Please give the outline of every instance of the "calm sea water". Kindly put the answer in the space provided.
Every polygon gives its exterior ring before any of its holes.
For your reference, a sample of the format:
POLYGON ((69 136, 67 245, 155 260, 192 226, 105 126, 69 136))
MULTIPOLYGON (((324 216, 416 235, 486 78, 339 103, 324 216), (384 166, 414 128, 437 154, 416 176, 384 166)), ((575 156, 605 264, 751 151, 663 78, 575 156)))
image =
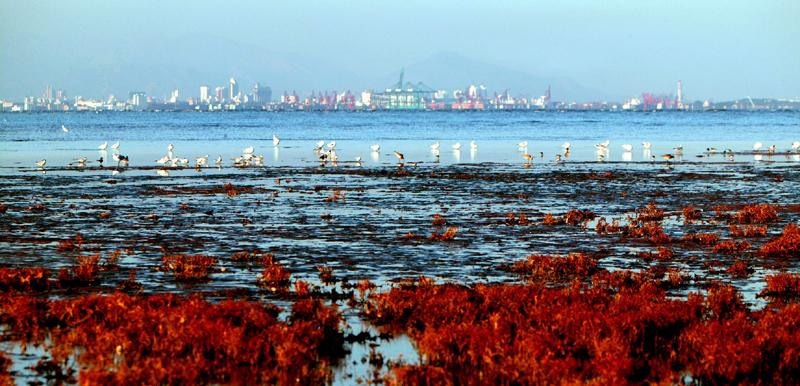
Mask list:
MULTIPOLYGON (((31 167, 35 161, 46 158, 49 166, 63 166, 80 155, 96 160, 98 144, 121 141, 120 152, 130 157, 132 166, 155 165, 154 161, 166 154, 166 145, 175 144, 175 155, 192 159, 205 155, 222 156, 227 164, 246 147, 254 145, 257 154, 264 154, 267 165, 299 165, 316 162, 313 146, 318 140, 337 141, 339 160, 346 161, 361 157, 367 166, 395 162, 393 150, 403 152, 409 161, 432 162, 437 161, 428 146, 438 140, 441 144, 440 163, 522 162, 522 153, 516 147, 520 141, 529 141, 528 152, 539 158, 540 151, 545 156, 537 162, 552 161, 565 140, 572 144, 571 161, 590 161, 598 159, 593 144, 607 140, 612 141, 606 161, 649 161, 651 154, 657 156, 672 152, 675 146, 684 146, 686 160, 701 160, 695 157, 710 147, 740 151, 750 150, 755 142, 762 142, 765 148, 773 144, 781 151, 788 149, 793 141, 800 140, 800 112, 669 112, 647 113, 603 112, 515 112, 281 113, 248 112, 236 113, 66 113, 0 114, 0 168, 6 173, 20 167, 31 167), (643 141, 652 142, 652 154, 643 153, 641 145, 643 141), (281 146, 277 149, 272 146, 273 133, 282 138, 281 146), (621 144, 630 144, 635 147, 630 154, 622 150, 621 144), (378 154, 370 151, 370 144, 382 144, 378 154), (463 149, 459 153, 451 150, 454 143, 461 143, 463 149), (470 150, 469 141, 477 142, 477 151, 470 150), (60 129, 62 124, 71 129, 67 134, 60 129)), ((797 157, 775 157, 777 161, 800 161, 797 157)), ((757 160, 749 156, 739 157, 736 161, 757 160)))

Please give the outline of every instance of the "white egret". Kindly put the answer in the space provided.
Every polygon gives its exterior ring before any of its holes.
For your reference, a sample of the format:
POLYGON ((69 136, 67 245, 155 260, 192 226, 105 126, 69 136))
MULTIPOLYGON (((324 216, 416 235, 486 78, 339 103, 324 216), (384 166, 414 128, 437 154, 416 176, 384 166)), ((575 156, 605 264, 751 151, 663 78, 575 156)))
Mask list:
POLYGON ((759 151, 763 146, 764 145, 760 142, 756 142, 753 146, 753 150, 755 151, 759 151))
POLYGON ((440 147, 440 143, 438 141, 433 144, 430 145, 430 149, 433 151, 438 150, 440 147))
POLYGON ((374 144, 370 146, 370 147, 373 152, 379 152, 381 147, 380 144, 374 144))
POLYGON ((243 153, 246 154, 253 154, 254 152, 254 148, 255 147, 251 146, 244 149, 243 148, 243 153))
POLYGON ((46 159, 42 159, 42 160, 36 162, 36 165, 40 167, 40 168, 44 168, 47 162, 46 159))
POLYGON ((625 152, 631 152, 632 150, 632 145, 630 144, 623 144, 622 147, 625 152))
POLYGON ((475 141, 471 141, 470 144, 471 151, 472 150, 477 150, 478 146, 475 141))
POLYGON ((107 142, 105 142, 98 146, 98 150, 103 151, 107 150, 108 145, 107 142))
POLYGON ((280 140, 274 133, 272 137, 273 145, 275 146, 279 146, 280 140))
POLYGON ((458 143, 456 143, 452 145, 452 149, 455 151, 457 151, 461 149, 461 144, 457 142, 458 143))
POLYGON ((118 141, 112 145, 111 146, 112 149, 114 150, 118 150, 120 146, 120 142, 118 141))
POLYGON ((62 124, 62 126, 61 127, 63 132, 68 133, 69 131, 69 130, 66 126, 62 124))

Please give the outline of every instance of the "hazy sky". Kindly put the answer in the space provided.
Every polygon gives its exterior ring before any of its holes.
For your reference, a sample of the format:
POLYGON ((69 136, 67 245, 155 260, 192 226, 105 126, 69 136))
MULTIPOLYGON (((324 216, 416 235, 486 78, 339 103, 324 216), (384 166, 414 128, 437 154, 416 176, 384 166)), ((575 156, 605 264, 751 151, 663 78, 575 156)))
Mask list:
MULTIPOLYGON (((675 82, 682 79, 687 98, 721 100, 747 96, 796 98, 800 95, 800 0, 734 1, 463 1, 245 1, 72 1, 0 0, 0 98, 20 99, 25 95, 41 95, 48 82, 72 95, 101 96, 112 93, 125 98, 130 90, 143 90, 160 97, 179 87, 182 97, 197 95, 199 84, 222 85, 233 75, 248 89, 254 80, 273 86, 274 93, 295 88, 299 91, 385 88, 402 67, 419 70, 444 52, 448 58, 458 57, 534 77, 574 82, 601 97, 617 98, 638 95, 645 91, 674 94, 675 82)), ((516 84, 486 84, 490 90, 526 88, 516 84)), ((405 76, 437 87, 437 79, 419 79, 408 69, 405 76)))

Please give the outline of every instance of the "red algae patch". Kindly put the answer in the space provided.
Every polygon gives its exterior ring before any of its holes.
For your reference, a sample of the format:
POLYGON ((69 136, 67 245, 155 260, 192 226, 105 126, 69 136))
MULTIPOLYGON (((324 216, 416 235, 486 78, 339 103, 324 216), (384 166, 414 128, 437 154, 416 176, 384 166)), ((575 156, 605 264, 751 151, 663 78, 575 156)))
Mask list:
POLYGON ((736 254, 740 254, 750 248, 751 244, 745 240, 738 242, 734 240, 726 240, 718 243, 714 246, 713 251, 715 253, 727 254, 731 255, 736 254))
POLYGON ((458 231, 458 227, 448 227, 445 232, 441 233, 433 232, 429 238, 430 241, 450 241, 454 240, 458 231))
POLYGON ((695 294, 684 300, 668 298, 655 280, 639 274, 624 275, 619 271, 607 274, 592 287, 575 284, 566 288, 548 288, 538 285, 518 285, 506 284, 465 286, 456 284, 426 285, 407 284, 371 297, 364 314, 384 332, 407 334, 414 340, 423 359, 419 365, 398 365, 384 379, 390 384, 510 384, 588 383, 601 384, 682 383, 687 374, 700 384, 722 384, 747 382, 794 383, 800 368, 796 353, 800 348, 800 306, 794 305, 761 311, 749 311, 734 288, 729 286, 712 287, 707 297, 695 294), (617 289, 607 284, 627 283, 617 289))
POLYGON ((49 272, 43 268, 37 267, 35 268, 0 268, 0 292, 19 291, 19 292, 42 291, 49 289, 49 272))
POLYGON ((778 218, 776 208, 768 204, 751 204, 745 206, 732 216, 732 220, 741 224, 762 224, 776 221, 778 218))
POLYGON ((207 280, 209 276, 211 268, 216 264, 216 259, 212 257, 203 255, 165 255, 162 260, 162 264, 161 269, 167 272, 172 272, 178 281, 190 281, 207 280))
POLYGON ((555 256, 534 254, 527 257, 526 260, 517 262, 511 267, 511 271, 515 272, 534 281, 540 281, 561 282, 574 279, 584 279, 597 270, 597 261, 588 255, 581 253, 574 253, 566 256, 555 256))
POLYGON ((787 225, 784 229, 782 234, 778 237, 773 239, 762 246, 759 250, 759 255, 767 257, 776 257, 785 258, 800 257, 800 229, 796 224, 792 223, 787 225))
POLYGON ((736 237, 753 238, 762 237, 766 236, 767 230, 767 226, 749 225, 745 225, 740 227, 735 225, 730 225, 729 229, 731 236, 736 237))
POLYGON ((332 375, 329 365, 341 355, 343 340, 340 315, 335 307, 324 306, 317 300, 300 300, 293 305, 288 321, 284 322, 277 319, 279 308, 249 301, 233 300, 211 303, 197 296, 160 295, 140 296, 116 294, 107 296, 90 295, 68 300, 49 300, 26 297, 7 296, 0 305, 1 321, 9 326, 9 334, 45 346, 52 356, 54 364, 66 364, 68 358, 75 356, 80 367, 78 378, 79 384, 297 384, 320 384, 330 382, 332 375))
POLYGON ((791 274, 781 273, 783 274, 770 275, 765 278, 767 285, 758 296, 764 296, 788 298, 794 298, 800 300, 800 274, 791 274))
POLYGON ((719 240, 719 235, 712 233, 690 233, 683 236, 682 240, 686 242, 699 244, 706 245, 712 245, 716 244, 719 240))

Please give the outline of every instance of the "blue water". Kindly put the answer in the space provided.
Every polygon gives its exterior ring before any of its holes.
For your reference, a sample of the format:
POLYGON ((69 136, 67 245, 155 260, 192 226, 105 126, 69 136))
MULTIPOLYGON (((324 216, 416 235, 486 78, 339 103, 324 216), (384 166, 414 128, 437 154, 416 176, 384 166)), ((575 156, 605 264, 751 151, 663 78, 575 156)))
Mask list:
MULTIPOLYGON (((749 152, 755 142, 762 142, 765 148, 774 144, 779 151, 787 150, 793 141, 800 141, 800 112, 668 112, 646 113, 615 112, 465 112, 275 113, 258 112, 216 113, 179 112, 175 113, 64 113, 0 114, 0 168, 32 167, 34 162, 46 158, 49 166, 63 166, 81 155, 95 160, 99 143, 121 141, 120 153, 131 157, 131 166, 155 166, 154 161, 166 154, 166 147, 170 142, 176 146, 175 155, 192 159, 205 155, 222 156, 227 164, 246 147, 254 145, 257 154, 263 154, 267 165, 299 165, 315 162, 314 144, 319 140, 336 141, 339 159, 344 162, 361 156, 365 164, 395 163, 394 150, 402 152, 408 161, 435 162, 428 145, 438 140, 441 144, 440 163, 523 162, 517 143, 529 141, 529 152, 542 162, 552 161, 565 140, 572 144, 571 161, 596 161, 595 142, 611 141, 606 161, 649 161, 651 157, 673 152, 675 146, 684 146, 686 159, 692 161, 709 147, 749 152), (652 153, 642 153, 641 141, 653 142, 652 153), (278 150, 271 145, 273 133, 283 139, 278 150), (370 144, 381 144, 382 150, 376 154, 370 151, 370 144), (621 144, 631 144, 634 148, 630 154, 622 151, 621 144), (461 152, 453 152, 450 147, 457 142, 462 144, 461 152), (476 141, 478 149, 471 152, 469 142, 476 141), (68 134, 61 130, 62 124, 71 129, 68 134)), ((737 161, 762 159, 742 156, 737 161)), ((794 156, 778 161, 800 161, 794 156)))

